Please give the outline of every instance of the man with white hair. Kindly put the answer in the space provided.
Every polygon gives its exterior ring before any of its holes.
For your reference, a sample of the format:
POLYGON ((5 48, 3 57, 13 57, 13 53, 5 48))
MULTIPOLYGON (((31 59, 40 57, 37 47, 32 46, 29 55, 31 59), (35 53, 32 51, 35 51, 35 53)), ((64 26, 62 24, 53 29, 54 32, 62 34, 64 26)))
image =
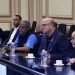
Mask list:
POLYGON ((71 38, 71 42, 74 49, 75 47, 75 31, 74 31, 71 36, 72 40, 71 38))
POLYGON ((71 42, 72 46, 71 49, 72 53, 71 51, 69 62, 71 63, 75 63, 75 30, 74 32, 72 32, 71 38, 71 42))

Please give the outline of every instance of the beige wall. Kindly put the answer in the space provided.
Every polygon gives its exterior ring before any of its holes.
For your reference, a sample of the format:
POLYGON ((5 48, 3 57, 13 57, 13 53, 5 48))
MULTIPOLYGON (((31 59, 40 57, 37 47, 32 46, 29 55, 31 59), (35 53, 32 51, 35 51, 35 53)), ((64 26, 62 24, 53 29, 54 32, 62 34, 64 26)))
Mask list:
POLYGON ((63 0, 0 0, 0 26, 3 30, 7 30, 11 29, 12 25, 13 27, 12 22, 12 17, 16 14, 20 14, 22 16, 23 20, 29 20, 32 24, 33 19, 34 20, 38 22, 37 26, 37 30, 39 30, 39 23, 42 16, 47 16, 52 17, 54 18, 56 22, 61 23, 71 24, 75 23, 74 21, 75 17, 75 0, 65 0, 67 1, 63 0))

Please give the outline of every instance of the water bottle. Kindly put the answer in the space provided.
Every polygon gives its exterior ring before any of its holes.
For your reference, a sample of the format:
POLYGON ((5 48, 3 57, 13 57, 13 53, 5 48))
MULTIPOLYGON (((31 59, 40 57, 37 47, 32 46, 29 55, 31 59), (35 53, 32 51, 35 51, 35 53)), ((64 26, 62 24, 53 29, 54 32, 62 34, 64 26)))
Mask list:
POLYGON ((14 43, 13 42, 10 46, 10 55, 11 61, 15 62, 15 55, 16 57, 15 53, 15 49, 16 47, 14 43))
POLYGON ((15 56, 15 49, 16 47, 14 43, 13 42, 10 46, 10 50, 11 48, 10 52, 11 56, 15 56))
POLYGON ((41 53, 41 65, 43 66, 47 66, 47 62, 46 64, 47 58, 47 51, 43 49, 41 53))

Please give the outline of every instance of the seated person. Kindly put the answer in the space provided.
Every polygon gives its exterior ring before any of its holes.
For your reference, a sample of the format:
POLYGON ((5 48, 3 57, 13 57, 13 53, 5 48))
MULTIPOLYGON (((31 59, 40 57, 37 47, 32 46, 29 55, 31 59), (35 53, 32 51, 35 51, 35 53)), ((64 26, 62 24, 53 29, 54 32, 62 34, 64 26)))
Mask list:
POLYGON ((71 36, 71 41, 72 45, 71 50, 71 54, 69 56, 70 59, 69 60, 70 63, 75 63, 75 31, 74 31, 71 36))
POLYGON ((10 43, 15 41, 17 36, 18 36, 19 32, 19 26, 22 19, 23 18, 19 15, 15 15, 13 19, 13 24, 14 26, 11 30, 9 36, 3 43, 5 45, 10 44, 10 43))
POLYGON ((16 46, 16 50, 15 51, 23 52, 30 53, 28 52, 33 53, 34 53, 35 56, 36 54, 36 53, 38 46, 37 48, 38 44, 38 38, 36 34, 34 33, 36 32, 31 32, 30 27, 30 22, 25 20, 24 22, 23 20, 20 24, 20 25, 19 29, 20 33, 16 39, 14 43, 16 46))
POLYGON ((44 18, 44 19, 42 19, 42 21, 41 21, 41 30, 43 32, 43 35, 41 39, 41 44, 40 44, 39 53, 41 55, 41 53, 43 49, 46 50, 48 54, 48 63, 47 64, 49 64, 49 63, 51 61, 52 63, 54 63, 56 59, 57 60, 58 59, 64 60, 66 55, 67 56, 68 53, 68 41, 67 41, 67 38, 61 32, 57 31, 57 26, 55 22, 52 18, 44 18), (50 59, 50 60, 49 60, 50 59))

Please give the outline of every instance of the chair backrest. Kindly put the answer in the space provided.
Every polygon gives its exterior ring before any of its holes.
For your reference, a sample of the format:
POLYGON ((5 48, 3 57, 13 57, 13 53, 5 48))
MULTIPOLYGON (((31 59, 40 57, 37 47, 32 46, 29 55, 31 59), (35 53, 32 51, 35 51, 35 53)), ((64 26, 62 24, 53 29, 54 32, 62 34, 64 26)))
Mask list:
POLYGON ((9 37, 10 31, 3 31, 2 36, 2 42, 3 42, 9 37))
POLYGON ((37 22, 35 21, 33 21, 32 24, 31 31, 35 31, 36 26, 37 22))
POLYGON ((62 32, 64 35, 66 31, 66 24, 59 24, 58 29, 58 31, 62 32))
POLYGON ((72 32, 75 31, 75 25, 71 25, 70 28, 68 35, 68 37, 71 37, 72 32))

